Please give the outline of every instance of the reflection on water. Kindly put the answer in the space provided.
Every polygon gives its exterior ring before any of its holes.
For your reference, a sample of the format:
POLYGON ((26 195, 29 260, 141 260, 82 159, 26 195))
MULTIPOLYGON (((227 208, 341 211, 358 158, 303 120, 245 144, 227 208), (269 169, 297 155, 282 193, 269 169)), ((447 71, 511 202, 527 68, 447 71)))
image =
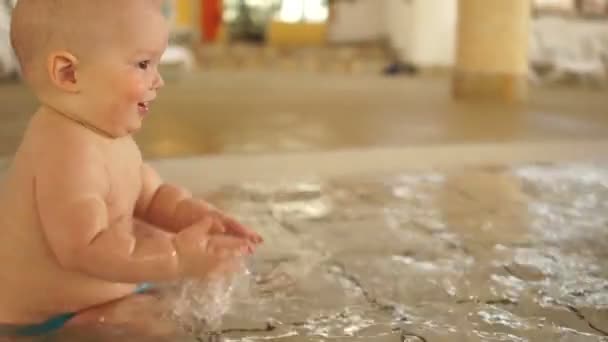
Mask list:
MULTIPOLYGON (((545 165, 512 168, 500 167, 473 168, 448 171, 296 182, 281 184, 255 183, 222 188, 210 196, 217 205, 227 209, 262 233, 267 242, 248 266, 252 273, 214 284, 186 283, 168 290, 173 316, 187 329, 182 341, 416 341, 608 341, 608 169, 600 165, 545 165)), ((141 336, 132 341, 147 340, 141 336)))
MULTIPOLYGON (((547 166, 494 167, 427 173, 413 173, 387 177, 373 177, 287 184, 249 184, 223 189, 216 194, 217 202, 235 212, 276 241, 297 239, 299 250, 312 250, 324 254, 326 258, 311 260, 313 271, 301 276, 292 271, 294 287, 268 294, 262 305, 236 305, 226 324, 273 328, 248 332, 226 329, 224 336, 231 341, 279 340, 292 341, 362 340, 372 341, 608 341, 608 224, 608 173, 601 166, 587 165, 547 166), (256 319, 246 318, 249 313, 256 313, 256 319), (263 220, 265 214, 273 219, 263 220)), ((271 272, 274 255, 282 255, 281 247, 271 246, 257 259, 259 272, 271 272)), ((283 270, 302 262, 296 252, 280 262, 283 270)))

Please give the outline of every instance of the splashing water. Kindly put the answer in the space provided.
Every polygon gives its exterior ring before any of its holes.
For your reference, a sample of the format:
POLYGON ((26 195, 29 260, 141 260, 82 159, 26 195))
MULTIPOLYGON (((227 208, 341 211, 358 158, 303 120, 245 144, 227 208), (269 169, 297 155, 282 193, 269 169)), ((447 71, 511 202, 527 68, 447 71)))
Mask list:
POLYGON ((208 280, 199 280, 191 279, 170 285, 167 297, 169 311, 167 316, 178 324, 180 328, 187 332, 200 335, 214 331, 220 328, 224 316, 231 309, 234 295, 238 294, 247 295, 249 286, 250 274, 249 267, 243 263, 237 272, 208 280))

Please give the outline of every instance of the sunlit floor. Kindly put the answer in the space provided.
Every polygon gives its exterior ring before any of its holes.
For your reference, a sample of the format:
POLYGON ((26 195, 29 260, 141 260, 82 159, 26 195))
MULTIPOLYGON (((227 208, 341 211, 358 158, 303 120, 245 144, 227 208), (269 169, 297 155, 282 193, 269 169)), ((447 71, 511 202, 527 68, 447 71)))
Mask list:
MULTIPOLYGON (((241 283, 223 323, 217 330, 227 341, 368 341, 372 342, 501 341, 605 341, 608 334, 608 236, 607 232, 608 174, 604 156, 608 148, 608 98, 604 91, 579 89, 532 89, 528 105, 501 106, 494 104, 456 103, 450 100, 448 78, 387 78, 368 76, 263 73, 198 72, 167 85, 137 139, 146 157, 170 180, 184 184, 261 232, 267 241, 251 264, 253 276, 241 283)), ((10 158, 34 103, 20 85, 3 84, 0 91, 4 112, 0 122, 0 152, 10 158)), ((100 341, 148 341, 143 335, 95 328, 100 341)), ((179 341, 205 341, 191 327, 179 341)), ((63 331, 57 339, 70 341, 71 331, 63 331)))
MULTIPOLYGON (((456 103, 451 100, 449 79, 442 77, 409 78, 405 77, 387 78, 376 76, 323 75, 311 73, 243 72, 197 72, 168 83, 161 93, 143 129, 136 137, 146 158, 178 157, 230 153, 305 152, 350 148, 418 146, 431 144, 530 141, 550 141, 576 139, 602 139, 608 137, 608 97, 603 90, 567 89, 532 89, 529 104, 520 106, 456 103)), ((29 115, 35 106, 34 98, 19 84, 5 83, 0 86, 0 101, 2 108, 0 119, 0 155, 8 156, 15 150, 29 115)))

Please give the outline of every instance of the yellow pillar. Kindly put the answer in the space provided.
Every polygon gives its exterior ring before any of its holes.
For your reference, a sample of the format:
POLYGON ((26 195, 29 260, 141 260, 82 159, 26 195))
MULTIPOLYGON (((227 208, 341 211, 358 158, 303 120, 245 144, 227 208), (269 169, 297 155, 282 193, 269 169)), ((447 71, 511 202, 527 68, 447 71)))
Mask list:
POLYGON ((527 76, 528 70, 528 40, 531 16, 531 0, 459 0, 456 51, 456 64, 453 80, 453 95, 459 99, 490 99, 511 102, 517 102, 525 100, 527 96, 528 86, 527 76))
POLYGON ((176 4, 176 25, 181 29, 193 29, 193 5, 192 0, 177 0, 175 6, 176 4))

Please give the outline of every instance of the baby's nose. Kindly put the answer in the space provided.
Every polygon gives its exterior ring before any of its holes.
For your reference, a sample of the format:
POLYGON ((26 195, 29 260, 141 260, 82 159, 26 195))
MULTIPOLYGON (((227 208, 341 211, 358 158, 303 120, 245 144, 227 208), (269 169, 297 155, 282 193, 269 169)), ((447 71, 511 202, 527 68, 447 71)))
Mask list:
POLYGON ((165 84, 165 83, 161 75, 159 73, 159 75, 157 79, 156 89, 158 89, 164 86, 165 84))
POLYGON ((157 89, 162 88, 165 84, 163 79, 161 75, 157 71, 157 73, 152 85, 152 88, 156 90, 157 89))

